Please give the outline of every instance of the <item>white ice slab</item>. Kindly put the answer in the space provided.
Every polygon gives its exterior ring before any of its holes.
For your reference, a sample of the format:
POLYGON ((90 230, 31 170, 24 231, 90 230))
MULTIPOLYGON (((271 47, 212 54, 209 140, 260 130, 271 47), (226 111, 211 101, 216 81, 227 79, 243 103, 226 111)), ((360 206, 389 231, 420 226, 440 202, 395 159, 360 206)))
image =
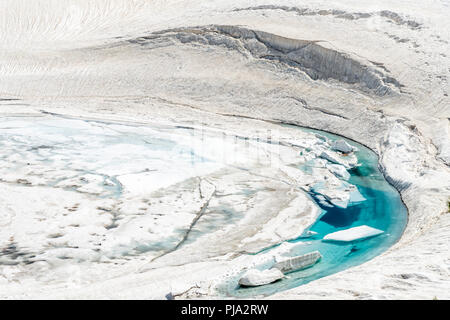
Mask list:
POLYGON ((284 277, 283 273, 279 269, 271 268, 273 269, 265 270, 261 271, 257 269, 250 269, 240 278, 239 283, 240 285, 249 286, 258 286, 268 284, 278 280, 284 277))
POLYGON ((340 165, 344 166, 347 169, 353 168, 357 166, 358 165, 358 161, 357 157, 353 154, 345 155, 337 154, 339 153, 329 150, 325 150, 320 153, 319 157, 329 161, 329 162, 340 165))
POLYGON ((338 231, 327 235, 322 239, 325 241, 338 241, 347 242, 364 239, 370 237, 376 236, 384 233, 384 231, 364 225, 355 227, 349 229, 338 231))
POLYGON ((329 171, 339 178, 345 180, 349 180, 350 178, 350 174, 344 166, 336 164, 329 164, 325 167, 327 167, 329 171))

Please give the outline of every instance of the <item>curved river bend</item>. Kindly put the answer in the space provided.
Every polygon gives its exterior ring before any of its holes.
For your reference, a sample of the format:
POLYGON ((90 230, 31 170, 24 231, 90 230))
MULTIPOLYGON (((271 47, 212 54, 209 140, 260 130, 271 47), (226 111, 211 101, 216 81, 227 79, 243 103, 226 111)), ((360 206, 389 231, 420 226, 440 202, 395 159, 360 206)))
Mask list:
MULTIPOLYGON (((296 256, 317 250, 322 254, 322 259, 312 267, 288 274, 286 278, 271 284, 259 287, 247 288, 236 285, 238 277, 224 283, 220 288, 225 295, 241 298, 246 298, 259 295, 266 296, 280 291, 287 290, 326 276, 363 263, 379 255, 399 240, 407 224, 407 210, 401 199, 399 192, 388 183, 378 168, 378 159, 376 154, 368 148, 353 141, 334 134, 313 129, 297 127, 301 130, 318 133, 332 140, 342 139, 351 145, 358 148, 356 154, 361 165, 354 169, 350 170, 351 176, 348 182, 356 186, 366 200, 343 209, 336 207, 327 207, 321 206, 324 214, 308 230, 312 236, 299 238, 288 242, 292 244, 300 244, 290 251, 290 256, 296 256), (366 225, 385 231, 381 235, 364 240, 347 243, 329 242, 322 241, 323 237, 330 233, 361 225, 366 225)), ((258 266, 261 270, 270 268, 270 264, 262 264, 258 266)), ((277 246, 259 252, 270 254, 277 246)), ((310 170, 305 165, 302 170, 310 170)))
MULTIPOLYGON (((208 152, 218 140, 209 140, 210 146, 198 154, 199 146, 190 146, 187 139, 182 138, 191 135, 191 128, 181 127, 124 124, 46 117, 36 119, 11 117, 2 119, 0 130, 0 144, 3 150, 0 154, 2 181, 11 183, 16 181, 31 187, 35 185, 60 188, 85 193, 97 198, 118 199, 124 194, 123 185, 138 194, 150 193, 161 188, 165 188, 191 177, 210 173, 223 167, 208 156, 208 152), (6 178, 12 172, 18 172, 11 179, 6 178)), ((350 184, 355 185, 365 201, 352 203, 345 209, 318 204, 323 211, 317 221, 310 226, 304 236, 288 241, 292 249, 289 254, 293 256, 317 250, 323 255, 321 261, 308 269, 290 273, 282 280, 269 285, 251 288, 241 288, 237 284, 240 274, 235 274, 218 286, 219 293, 226 296, 244 298, 270 294, 295 287, 367 261, 378 255, 398 241, 407 223, 407 211, 401 200, 399 193, 386 181, 379 170, 375 153, 362 145, 345 139, 350 144, 358 148, 356 155, 361 165, 351 170, 350 184), (323 237, 332 232, 366 224, 385 232, 379 236, 356 242, 343 244, 321 241, 323 237)), ((158 243, 158 250, 176 248, 182 245, 181 240, 191 244, 204 232, 205 228, 195 229, 195 219, 188 232, 158 243)), ((109 256, 129 254, 138 250, 141 255, 154 250, 144 234, 145 245, 139 244, 130 249, 118 246, 123 250, 118 254, 116 246, 109 256)), ((279 243, 252 254, 259 255, 269 254, 283 244, 279 243)), ((298 128, 298 130, 312 131, 333 140, 344 138, 324 132, 298 128)), ((311 168, 306 163, 297 168, 307 173, 311 168)), ((117 217, 108 228, 116 228, 117 217)), ((226 219, 219 221, 221 224, 234 221, 226 219)), ((258 268, 268 268, 267 264, 260 264, 258 268)), ((315 193, 308 196, 315 201, 315 193)), ((209 230, 219 226, 209 226, 209 230)), ((228 208, 221 208, 225 213, 228 208)), ((201 218, 197 225, 202 225, 201 218)))

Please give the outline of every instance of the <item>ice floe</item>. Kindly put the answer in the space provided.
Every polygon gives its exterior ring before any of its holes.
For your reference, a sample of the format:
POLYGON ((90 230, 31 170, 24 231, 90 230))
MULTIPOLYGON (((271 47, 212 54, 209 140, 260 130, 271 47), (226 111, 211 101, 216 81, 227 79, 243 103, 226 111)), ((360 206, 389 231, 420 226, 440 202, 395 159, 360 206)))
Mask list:
POLYGON ((367 238, 376 236, 384 233, 384 231, 365 225, 355 227, 331 233, 326 235, 323 239, 325 241, 334 241, 347 242, 365 239, 367 238))
POLYGON ((337 164, 327 164, 327 166, 326 166, 330 171, 331 172, 337 176, 335 177, 341 178, 339 179, 347 180, 350 178, 350 174, 344 166, 337 164))
POLYGON ((284 273, 301 270, 309 267, 313 265, 319 261, 322 257, 319 251, 314 251, 300 256, 284 258, 277 258, 275 263, 273 267, 274 268, 278 269, 284 273))
POLYGON ((274 282, 283 278, 284 274, 279 270, 275 268, 270 269, 261 271, 257 269, 251 269, 246 272, 239 280, 239 284, 245 286, 258 286, 268 284, 274 282))
POLYGON ((333 150, 348 154, 357 150, 357 148, 352 146, 345 141, 341 139, 334 141, 331 145, 331 147, 333 150))
POLYGON ((345 167, 346 169, 350 169, 355 167, 358 165, 358 161, 357 157, 353 154, 340 154, 336 152, 329 150, 325 150, 320 153, 319 157, 320 157, 327 160, 332 163, 341 165, 345 167))

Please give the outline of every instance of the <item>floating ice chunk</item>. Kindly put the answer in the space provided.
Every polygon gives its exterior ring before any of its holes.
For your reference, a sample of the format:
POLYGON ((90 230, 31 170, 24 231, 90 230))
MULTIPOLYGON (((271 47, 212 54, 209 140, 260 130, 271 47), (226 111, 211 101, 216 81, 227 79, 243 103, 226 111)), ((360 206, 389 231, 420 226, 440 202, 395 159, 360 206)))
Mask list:
POLYGON ((316 133, 315 132, 315 137, 324 142, 327 143, 329 142, 329 140, 326 136, 316 133))
POLYGON ((328 150, 324 150, 326 151, 322 151, 319 157, 327 160, 332 163, 341 165, 348 169, 355 167, 358 165, 358 160, 356 156, 354 155, 341 155, 335 152, 328 150))
POLYGON ((265 270, 261 271, 257 269, 251 269, 246 272, 239 280, 239 284, 245 286, 259 286, 271 283, 283 278, 284 276, 282 272, 278 269, 272 268, 273 269, 265 270))
POLYGON ((339 178, 343 179, 344 180, 348 180, 350 177, 350 175, 346 168, 344 166, 337 164, 329 164, 325 167, 327 167, 329 171, 339 178))
POLYGON ((334 206, 330 204, 323 195, 319 194, 318 194, 316 195, 315 196, 316 200, 318 201, 321 206, 332 208, 334 206))
POLYGON ((322 151, 322 153, 318 156, 329 161, 333 163, 340 164, 341 164, 341 162, 337 157, 337 155, 332 153, 328 151, 322 151))
POLYGON ((364 225, 355 227, 344 230, 338 231, 327 235, 322 239, 325 241, 338 241, 347 242, 364 239, 382 234, 384 231, 364 225))
POLYGON ((199 188, 201 197, 204 198, 208 199, 211 198, 211 197, 215 191, 215 186, 207 180, 201 179, 199 188))
POLYGON ((348 207, 350 200, 350 195, 348 192, 340 190, 324 190, 326 191, 322 191, 322 193, 326 200, 336 207, 339 207, 344 209, 348 207))
POLYGON ((270 263, 271 266, 276 263, 276 258, 280 259, 280 257, 288 257, 292 256, 292 252, 294 252, 299 249, 305 246, 305 242, 297 242, 293 243, 287 242, 283 242, 283 243, 267 252, 266 254, 271 257, 271 258, 270 262, 268 259, 267 263, 270 263))
POLYGON ((350 194, 338 179, 335 178, 339 184, 335 186, 332 182, 324 184, 325 183, 318 183, 311 188, 316 194, 317 192, 316 199, 322 204, 328 202, 335 206, 346 209, 349 204, 350 200, 350 194))
POLYGON ((277 259, 277 261, 274 266, 274 268, 278 269, 284 273, 304 269, 313 265, 322 257, 319 251, 315 251, 299 256, 282 259, 281 260, 277 259))
POLYGON ((361 202, 366 201, 366 198, 361 194, 357 188, 354 188, 354 190, 350 191, 350 203, 352 204, 356 204, 361 202))
POLYGON ((357 148, 352 146, 345 141, 341 139, 336 141, 331 144, 331 148, 336 151, 339 151, 343 153, 350 153, 357 150, 357 148))

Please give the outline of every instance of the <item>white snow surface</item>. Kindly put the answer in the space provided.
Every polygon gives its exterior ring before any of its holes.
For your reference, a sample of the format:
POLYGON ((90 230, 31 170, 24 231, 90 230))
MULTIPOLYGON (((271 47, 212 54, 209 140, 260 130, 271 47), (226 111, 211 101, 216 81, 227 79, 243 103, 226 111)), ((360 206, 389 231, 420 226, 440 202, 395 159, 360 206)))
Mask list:
MULTIPOLYGON (((308 161, 320 155, 347 168, 355 161, 328 149, 326 140, 303 136, 263 120, 287 122, 341 134, 373 149, 380 156, 379 164, 388 181, 398 189, 409 212, 408 225, 400 241, 383 254, 364 264, 269 297, 276 299, 450 299, 450 166, 450 91, 450 26, 448 1, 351 1, 235 0, 227 1, 65 0, 5 0, 0 2, 0 111, 4 117, 54 113, 70 117, 147 124, 152 123, 204 127, 226 133, 232 131, 233 139, 265 137, 279 138, 288 146, 280 145, 282 157, 272 157, 273 151, 260 146, 258 156, 229 150, 212 141, 205 146, 206 152, 220 158, 231 155, 237 165, 259 156, 276 170, 256 170, 250 174, 233 169, 209 172, 203 181, 186 174, 180 186, 176 180, 149 179, 150 171, 137 175, 125 166, 94 168, 95 163, 85 163, 86 168, 97 169, 97 174, 80 174, 66 165, 66 155, 51 154, 51 149, 11 152, 20 145, 34 147, 25 136, 33 136, 23 120, 1 122, 1 130, 19 133, 16 141, 6 140, 2 147, 0 239, 0 245, 13 251, 23 246, 22 263, 37 253, 41 261, 15 264, 6 255, 0 257, 0 297, 9 298, 162 298, 169 292, 184 292, 182 298, 215 297, 214 284, 230 274, 255 263, 239 253, 243 239, 253 239, 249 252, 297 232, 283 226, 284 216, 276 217, 275 211, 289 215, 289 205, 305 195, 292 186, 315 184, 315 176, 337 178, 327 168, 314 168, 320 175, 289 174, 295 161, 308 161), (173 222, 188 227, 212 193, 223 197, 211 199, 210 206, 233 205, 246 216, 225 230, 217 230, 151 262, 161 252, 111 259, 126 252, 147 252, 148 248, 137 245, 173 231, 173 222), (97 197, 111 181, 102 179, 113 171, 126 187, 120 203, 97 197), (150 232, 138 231, 155 216, 137 214, 141 208, 152 211, 153 204, 160 224, 150 232), (246 183, 258 173, 269 176, 250 183, 265 190, 251 197, 245 195, 246 183), (238 31, 211 26, 232 26, 260 32, 259 37, 236 37, 238 31), (308 41, 310 51, 299 55, 300 43, 292 40, 308 41), (56 165, 49 170, 41 161, 50 155, 56 165), (313 55, 324 60, 320 66, 302 58, 313 55), (177 206, 184 211, 183 217, 175 220, 172 213, 177 206), (154 202, 144 202, 147 193, 155 191, 154 202), (220 244, 211 240, 222 237, 233 240, 220 244), (275 60, 265 58, 276 47, 275 60), (299 157, 301 147, 312 150, 299 157), (274 218, 277 228, 265 226, 274 218), (61 178, 58 185, 45 185, 61 178), (96 251, 102 240, 106 247, 96 251), (259 233, 264 228, 270 235, 259 233)), ((43 135, 56 144, 71 144, 65 135, 43 135)), ((88 138, 73 143, 92 143, 88 138)), ((106 154, 116 153, 113 147, 106 154)), ((82 120, 75 125, 86 126, 82 120)))

